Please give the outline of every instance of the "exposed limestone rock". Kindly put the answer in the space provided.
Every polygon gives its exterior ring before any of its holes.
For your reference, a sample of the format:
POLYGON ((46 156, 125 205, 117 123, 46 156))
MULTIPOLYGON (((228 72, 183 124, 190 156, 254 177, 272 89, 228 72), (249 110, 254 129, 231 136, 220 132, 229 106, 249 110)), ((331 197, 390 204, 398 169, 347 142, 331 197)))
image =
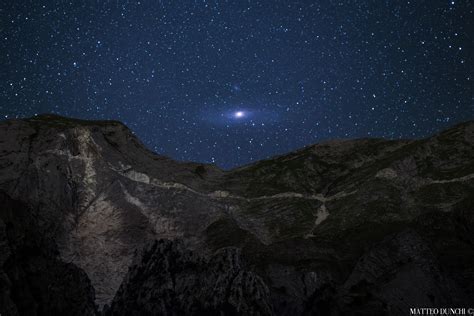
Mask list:
POLYGON ((397 175, 396 171, 390 168, 386 168, 377 172, 376 177, 381 178, 390 179, 394 179, 398 176, 397 175))
POLYGON ((316 217, 315 226, 316 226, 320 224, 325 220, 326 220, 329 215, 329 213, 327 210, 327 209, 324 204, 318 209, 317 215, 316 213, 316 217))
MULTIPOLYGON (((437 301, 461 306, 474 296, 474 216, 474 122, 461 124, 427 139, 406 141, 370 139, 333 141, 307 147, 298 151, 233 170, 223 171, 212 165, 177 162, 146 150, 133 134, 121 123, 84 121, 52 116, 39 116, 31 119, 0 122, 0 187, 10 198, 28 206, 29 218, 20 228, 36 230, 35 236, 48 238, 48 243, 30 243, 44 268, 51 267, 44 283, 53 284, 65 294, 59 298, 67 305, 91 311, 87 277, 95 291, 96 303, 100 308, 105 305, 138 302, 145 309, 150 308, 149 295, 157 295, 165 306, 179 300, 179 308, 192 312, 191 301, 221 312, 224 305, 240 313, 255 311, 285 315, 346 313, 352 309, 363 312, 406 314, 402 301, 437 306, 437 301), (153 265, 161 265, 175 254, 179 261, 178 268, 160 276, 166 283, 140 290, 142 296, 136 297, 132 290, 140 285, 138 275, 155 282, 149 274, 142 274, 141 266, 153 271, 153 265), (161 238, 179 241, 176 246, 154 251, 153 259, 134 259, 134 254, 150 242, 161 238), (215 256, 224 265, 220 248, 237 247, 245 264, 226 265, 234 272, 230 273, 216 269, 215 256), (194 289, 200 281, 208 288, 203 294, 170 284, 170 274, 194 289), (81 302, 71 303, 66 272, 74 276, 81 302), (417 279, 420 296, 408 294, 407 283, 417 279), (217 291, 212 293, 211 285, 223 281, 217 291), (202 280, 204 274, 214 275, 211 281, 202 280), (46 245, 55 251, 54 255, 42 248, 46 245), (439 297, 450 291, 444 302, 439 297)), ((0 227, 0 264, 11 264, 25 275, 34 273, 27 255, 15 262, 6 224, 0 227)), ((0 277, 2 290, 0 297, 12 312, 10 274, 4 272, 0 277)), ((26 291, 19 295, 24 302, 38 301, 26 291)), ((40 287, 45 294, 54 292, 40 287)))
POLYGON ((220 250, 208 258, 197 255, 190 251, 185 249, 182 242, 176 241, 159 240, 145 249, 142 254, 136 257, 129 270, 106 315, 217 315, 223 313, 227 315, 272 315, 272 308, 268 288, 260 277, 254 273, 245 269, 241 261, 239 250, 234 248, 226 248, 220 250))

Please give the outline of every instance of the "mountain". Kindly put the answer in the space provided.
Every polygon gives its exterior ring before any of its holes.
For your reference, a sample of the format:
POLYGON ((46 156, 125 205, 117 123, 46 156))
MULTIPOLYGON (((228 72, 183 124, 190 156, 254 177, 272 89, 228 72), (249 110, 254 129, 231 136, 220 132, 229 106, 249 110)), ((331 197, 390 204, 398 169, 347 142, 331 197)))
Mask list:
POLYGON ((51 115, 42 115, 27 119, 0 122, 0 250, 0 315, 98 314, 113 315, 249 314, 258 315, 407 315, 410 308, 467 306, 474 301, 474 121, 460 124, 427 139, 398 141, 377 139, 337 140, 309 146, 298 151, 228 171, 206 164, 179 162, 148 151, 125 125, 114 121, 86 121, 51 115))

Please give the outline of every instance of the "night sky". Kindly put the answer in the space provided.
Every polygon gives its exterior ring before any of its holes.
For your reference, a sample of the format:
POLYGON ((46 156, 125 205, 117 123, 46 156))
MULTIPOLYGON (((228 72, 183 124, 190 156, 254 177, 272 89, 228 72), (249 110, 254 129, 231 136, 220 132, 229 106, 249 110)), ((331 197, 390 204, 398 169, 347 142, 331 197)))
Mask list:
POLYGON ((474 2, 470 0, 438 1, 353 0, 349 1, 232 1, 176 0, 130 1, 114 0, 40 1, 8 0, 0 3, 0 119, 30 116, 41 113, 52 113, 86 119, 111 119, 124 121, 152 151, 177 159, 215 163, 224 168, 230 168, 333 138, 382 137, 390 139, 424 137, 456 123, 474 118, 473 83, 474 2))

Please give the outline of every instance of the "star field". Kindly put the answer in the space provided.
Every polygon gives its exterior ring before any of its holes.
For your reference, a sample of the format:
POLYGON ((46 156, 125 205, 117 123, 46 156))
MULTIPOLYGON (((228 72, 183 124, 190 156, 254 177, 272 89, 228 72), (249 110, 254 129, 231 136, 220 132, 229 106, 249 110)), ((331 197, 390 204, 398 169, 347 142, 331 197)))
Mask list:
POLYGON ((381 137, 390 139, 424 137, 456 123, 474 118, 473 91, 473 68, 474 4, 471 0, 437 1, 370 1, 358 0, 336 1, 206 1, 202 0, 162 1, 23 1, 4 1, 0 5, 0 119, 32 116, 41 113, 52 113, 86 119, 111 119, 123 121, 152 150, 175 159, 214 163, 224 168, 231 168, 332 138, 381 137))

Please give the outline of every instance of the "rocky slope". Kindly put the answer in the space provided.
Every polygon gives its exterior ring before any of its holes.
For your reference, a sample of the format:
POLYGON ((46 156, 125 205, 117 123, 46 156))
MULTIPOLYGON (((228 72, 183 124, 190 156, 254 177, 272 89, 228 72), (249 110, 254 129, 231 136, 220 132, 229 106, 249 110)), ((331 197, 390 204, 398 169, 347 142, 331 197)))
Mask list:
MULTIPOLYGON (((58 264, 87 275, 74 297, 84 297, 83 306, 92 306, 87 277, 95 290, 95 303, 110 314, 143 313, 158 311, 162 314, 201 313, 256 314, 406 314, 410 306, 462 306, 474 301, 474 121, 458 125, 428 139, 395 141, 367 139, 328 142, 308 147, 299 151, 226 172, 211 165, 177 162, 147 151, 124 124, 107 121, 84 121, 46 115, 24 120, 3 121, 0 125, 0 190, 5 197, 22 205, 31 220, 18 229, 36 228, 35 236, 46 238, 48 242, 31 246, 58 264), (44 249, 55 249, 54 255, 44 249)), ((63 268, 44 276, 53 282, 63 268)), ((2 260, 4 266, 21 266, 20 262, 2 260)), ((13 298, 11 291, 0 296, 5 300, 13 298)), ((8 284, 12 276, 8 274, 1 279, 8 284)), ((2 207, 0 215, 3 221, 7 212, 2 207)))
POLYGON ((49 239, 49 233, 36 229, 36 212, 20 202, 13 200, 0 191, 0 203, 1 207, 0 218, 0 315, 95 315, 97 311, 94 301, 94 291, 86 274, 74 264, 61 261, 58 257, 58 253, 53 241, 49 239))
POLYGON ((111 308, 106 311, 106 315, 148 315, 152 314, 165 315, 190 315, 194 314, 207 315, 217 315, 222 312, 233 315, 243 314, 248 315, 272 315, 272 310, 269 289, 261 278, 254 273, 243 268, 239 251, 235 248, 224 248, 218 251, 210 258, 197 255, 186 249, 180 241, 168 241, 160 240, 144 250, 141 256, 137 256, 131 266, 126 278, 122 284, 113 301, 111 308))

